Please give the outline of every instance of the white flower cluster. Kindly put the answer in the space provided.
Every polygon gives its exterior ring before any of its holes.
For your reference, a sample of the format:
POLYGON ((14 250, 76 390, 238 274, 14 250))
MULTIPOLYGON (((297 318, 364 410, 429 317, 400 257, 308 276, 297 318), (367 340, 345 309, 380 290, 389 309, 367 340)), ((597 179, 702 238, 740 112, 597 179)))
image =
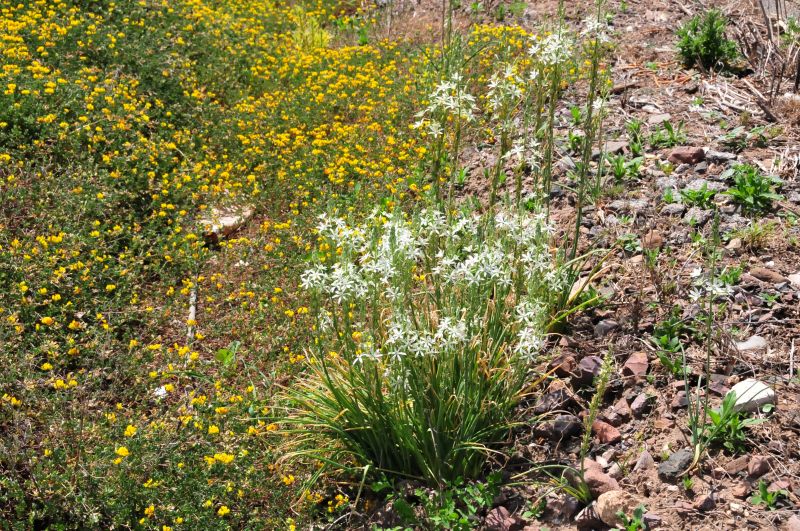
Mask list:
POLYGON ((720 278, 709 278, 709 276, 704 276, 702 268, 698 267, 691 271, 690 275, 693 280, 693 286, 689 292, 689 297, 694 303, 709 294, 712 298, 724 298, 732 296, 733 290, 731 286, 725 283, 720 278))
POLYGON ((419 128, 423 127, 427 121, 428 131, 432 136, 437 137, 443 133, 443 124, 449 116, 456 117, 465 122, 470 122, 474 120, 477 107, 475 97, 468 92, 465 82, 460 74, 453 74, 449 80, 442 81, 434 90, 430 97, 430 104, 416 115, 418 120, 413 127, 419 128))
POLYGON ((560 30, 543 38, 533 37, 532 44, 529 49, 529 55, 533 57, 545 66, 554 66, 566 63, 571 57, 574 44, 573 40, 562 28, 560 30))
MULTIPOLYGON (((526 359, 535 356, 543 346, 545 325, 548 317, 549 300, 566 285, 566 273, 555 265, 548 246, 553 233, 544 215, 499 213, 492 220, 470 215, 456 215, 449 221, 439 210, 423 211, 410 220, 399 213, 387 219, 375 215, 366 226, 349 227, 343 219, 323 217, 318 227, 319 233, 335 250, 332 263, 321 263, 308 268, 301 277, 302 286, 318 295, 327 308, 334 304, 333 312, 349 312, 351 308, 378 308, 381 331, 369 330, 371 342, 359 351, 357 362, 367 359, 396 362, 407 356, 434 356, 468 345, 483 329, 482 323, 490 298, 497 297, 504 301, 520 285, 524 292, 513 294, 514 306, 505 311, 505 326, 513 333, 509 349, 526 359)), ((330 327, 330 314, 323 310, 325 324, 330 327)), ((356 327, 369 328, 375 324, 361 322, 356 327)))

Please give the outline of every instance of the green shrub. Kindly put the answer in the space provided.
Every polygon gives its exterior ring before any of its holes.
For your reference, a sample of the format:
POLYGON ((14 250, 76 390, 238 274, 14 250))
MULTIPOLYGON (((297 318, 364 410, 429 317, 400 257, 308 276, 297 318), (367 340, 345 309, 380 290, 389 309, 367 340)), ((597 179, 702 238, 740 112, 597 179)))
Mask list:
POLYGON ((685 65, 689 67, 699 65, 706 69, 727 68, 739 57, 736 43, 724 37, 727 24, 727 19, 719 10, 713 9, 708 11, 703 15, 696 15, 682 26, 677 32, 679 39, 677 45, 679 53, 685 65))
POLYGON ((302 446, 288 455, 311 457, 339 464, 367 465, 390 474, 421 479, 432 485, 480 475, 489 449, 507 438, 512 422, 512 413, 528 383, 528 365, 540 350, 557 296, 571 287, 566 269, 554 264, 549 251, 550 230, 543 217, 528 214, 487 216, 455 215, 450 219, 438 211, 424 211, 410 219, 395 213, 388 219, 378 215, 367 225, 350 227, 341 219, 325 219, 319 227, 321 249, 336 250, 320 255, 318 263, 305 272, 302 283, 312 294, 317 336, 311 357, 310 376, 287 392, 293 413, 287 421, 297 427, 291 442, 302 446))

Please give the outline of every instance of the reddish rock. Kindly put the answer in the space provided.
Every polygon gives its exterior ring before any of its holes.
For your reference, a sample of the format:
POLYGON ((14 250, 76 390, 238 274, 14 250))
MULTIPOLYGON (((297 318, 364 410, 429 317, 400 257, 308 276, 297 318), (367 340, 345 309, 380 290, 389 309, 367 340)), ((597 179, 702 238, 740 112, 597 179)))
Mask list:
POLYGON ((786 531, 800 531, 800 519, 797 515, 793 515, 788 518, 786 525, 786 531))
POLYGON ((565 354, 556 358, 550 363, 549 368, 555 370, 555 374, 560 377, 565 378, 575 373, 577 367, 577 363, 574 357, 570 355, 565 354))
POLYGON ((704 160, 705 160, 705 152, 702 148, 687 146, 675 148, 668 157, 669 162, 676 164, 686 163, 687 164, 696 164, 704 160))
POLYGON ((770 283, 777 284, 788 282, 788 279, 779 273, 775 271, 762 267, 757 267, 750 270, 749 274, 759 280, 770 283))
POLYGON ((739 499, 745 499, 750 493, 752 489, 749 483, 745 482, 740 482, 731 488, 731 494, 735 497, 739 499))
POLYGON ((607 474, 603 472, 602 467, 597 463, 592 460, 586 459, 584 462, 585 469, 583 478, 593 497, 596 497, 603 493, 613 490, 618 490, 619 486, 618 482, 607 474))
POLYGON ((747 465, 748 475, 753 478, 757 478, 767 473, 770 469, 769 459, 763 456, 753 455, 747 465))
POLYGON ((524 520, 515 515, 511 515, 506 507, 500 506, 489 511, 485 519, 484 525, 487 531, 519 531, 523 529, 525 524, 524 520))
POLYGON ((630 408, 633 414, 636 418, 640 418, 649 412, 654 402, 654 398, 646 393, 641 393, 636 397, 630 405, 630 408))
POLYGON ((649 369, 649 364, 646 352, 640 351, 632 354, 623 365, 622 372, 624 376, 639 378, 644 377, 649 369))
POLYGON ((629 421, 632 415, 632 412, 624 397, 622 397, 603 414, 604 419, 613 426, 617 427, 629 421))
POLYGON ((716 499, 713 493, 702 495, 696 499, 693 505, 696 510, 703 512, 712 511, 716 506, 716 499))
POLYGON ((637 506, 641 504, 641 500, 634 495, 628 492, 620 490, 614 490, 601 494, 596 501, 596 510, 602 521, 609 526, 624 526, 624 523, 619 514, 631 515, 637 506))
POLYGON ((645 249, 658 249, 662 247, 664 241, 662 236, 659 232, 655 231, 650 231, 644 236, 642 240, 642 244, 645 249))
POLYGON ((724 466, 725 472, 732 475, 737 474, 747 469, 748 467, 748 456, 744 455, 737 458, 729 462, 724 466))
POLYGON ((620 431, 615 427, 608 423, 601 420, 595 420, 592 424, 592 430, 602 444, 615 444, 621 441, 622 437, 620 431))

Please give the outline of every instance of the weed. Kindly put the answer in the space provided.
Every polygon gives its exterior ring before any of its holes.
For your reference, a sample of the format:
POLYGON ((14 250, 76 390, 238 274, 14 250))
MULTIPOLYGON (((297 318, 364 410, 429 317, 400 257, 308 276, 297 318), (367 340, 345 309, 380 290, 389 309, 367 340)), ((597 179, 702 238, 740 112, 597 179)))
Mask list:
POLYGON ((631 516, 626 515, 623 511, 618 512, 617 515, 623 523, 623 527, 624 531, 643 531, 647 528, 644 519, 644 515, 646 512, 646 507, 643 505, 639 505, 634 510, 631 516))
POLYGON ((695 206, 703 209, 707 209, 713 207, 713 200, 716 194, 716 190, 709 190, 707 185, 705 182, 700 189, 686 189, 681 192, 682 201, 689 206, 695 206))
POLYGON ((697 15, 693 17, 678 29, 677 34, 679 38, 677 45, 679 53, 685 65, 691 67, 698 65, 706 69, 728 68, 739 56, 736 44, 725 37, 727 19, 719 10, 713 9, 708 11, 703 15, 697 15))
POLYGON ((670 148, 685 143, 687 139, 684 129, 684 125, 682 121, 675 126, 668 120, 661 123, 661 126, 651 133, 649 139, 650 145, 654 148, 670 148))
POLYGON ((723 173, 723 177, 732 178, 735 184, 724 193, 731 196, 734 202, 740 205, 745 212, 753 214, 763 212, 770 208, 773 201, 782 200, 782 196, 774 192, 775 187, 781 184, 780 180, 771 176, 766 176, 757 168, 750 164, 739 164, 723 173))
POLYGON ((753 494, 749 500, 752 505, 762 505, 769 510, 776 510, 780 501, 783 499, 788 497, 788 491, 781 489, 770 492, 768 488, 767 484, 764 480, 760 480, 757 487, 757 492, 753 494))
POLYGON ((710 422, 703 429, 703 434, 706 444, 719 444, 732 453, 736 454, 744 450, 746 439, 745 428, 762 423, 765 419, 743 418, 741 413, 735 411, 734 405, 736 401, 736 393, 728 393, 724 398, 719 410, 708 409, 708 417, 710 422))

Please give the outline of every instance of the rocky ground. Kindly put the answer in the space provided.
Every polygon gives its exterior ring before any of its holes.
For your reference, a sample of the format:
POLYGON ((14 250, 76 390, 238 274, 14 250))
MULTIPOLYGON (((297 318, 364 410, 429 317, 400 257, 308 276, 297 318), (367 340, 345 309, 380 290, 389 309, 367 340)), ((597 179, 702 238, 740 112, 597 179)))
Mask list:
MULTIPOLYGON (((605 131, 607 152, 634 159, 627 123, 639 119, 646 137, 670 124, 686 135, 670 147, 645 146, 638 177, 606 180, 604 197, 584 210, 583 232, 586 243, 615 250, 592 285, 607 301, 577 318, 552 349, 553 360, 546 368, 556 375, 542 399, 530 405, 526 415, 538 421, 518 436, 516 457, 505 468, 510 475, 530 470, 530 463, 556 462, 577 467, 584 419, 605 354, 612 352, 617 365, 595 423, 585 477, 595 502, 587 508, 563 492, 548 495, 542 519, 523 518, 522 509, 543 493, 540 485, 507 489, 484 519, 484 529, 601 529, 623 525, 616 513, 631 515, 638 505, 647 508, 643 520, 649 529, 800 529, 800 405, 795 353, 800 321, 800 196, 797 98, 788 79, 771 102, 766 94, 774 87, 772 78, 752 64, 744 65, 739 75, 724 75, 685 69, 677 57, 675 31, 681 23, 704 7, 668 0, 610 3, 615 38, 610 105, 605 131), (718 407, 728 392, 735 387, 743 415, 763 421, 744 429, 745 439, 735 453, 717 444, 709 447, 696 467, 686 472, 692 460, 688 419, 697 376, 686 379, 663 364, 655 342, 671 315, 686 328, 677 334, 695 375, 703 373, 706 354, 710 353, 710 381, 702 386, 712 407, 718 407), (732 185, 730 168, 745 162, 781 179, 780 198, 759 215, 745 214, 724 192, 732 185), (717 300, 711 340, 704 339, 703 300, 692 300, 693 285, 712 268, 706 257, 716 231, 719 235, 717 271, 733 272, 735 278, 723 298, 717 300), (781 491, 780 501, 768 508, 752 499, 762 481, 768 492, 781 491), (718 192, 705 204, 688 205, 692 190, 718 192)), ((733 34, 761 16, 754 5, 734 3, 719 6, 731 15, 733 34)), ((576 212, 570 198, 556 187, 554 217, 569 227, 576 212)), ((533 28, 553 12, 553 2, 530 4, 520 18, 533 28)), ((577 24, 591 6, 569 5, 568 18, 577 24)), ((470 156, 479 167, 483 157, 477 148, 470 156)), ((570 166, 566 156, 561 170, 570 166)))

